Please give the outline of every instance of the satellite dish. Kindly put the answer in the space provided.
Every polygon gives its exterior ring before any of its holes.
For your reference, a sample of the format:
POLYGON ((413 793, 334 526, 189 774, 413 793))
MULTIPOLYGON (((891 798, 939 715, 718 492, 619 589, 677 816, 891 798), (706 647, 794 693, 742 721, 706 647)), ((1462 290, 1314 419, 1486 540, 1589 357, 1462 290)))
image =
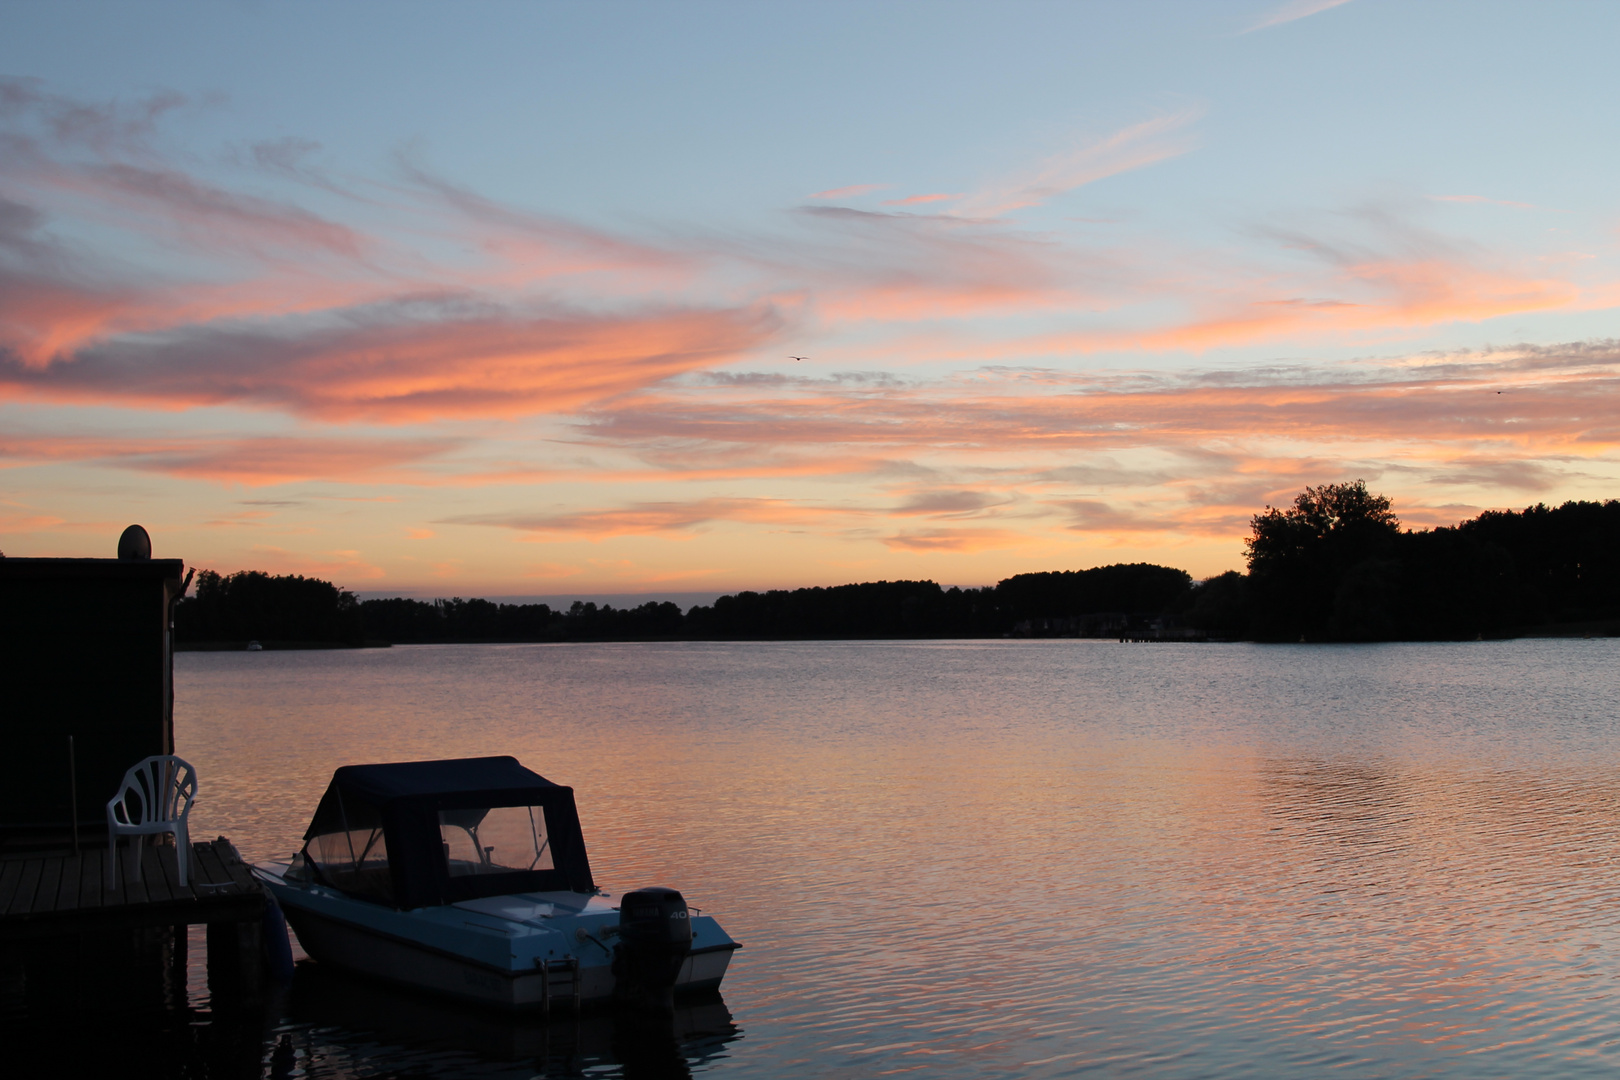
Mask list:
POLYGON ((118 542, 117 557, 121 560, 149 560, 151 556, 151 540, 146 530, 138 524, 132 524, 123 531, 118 542))

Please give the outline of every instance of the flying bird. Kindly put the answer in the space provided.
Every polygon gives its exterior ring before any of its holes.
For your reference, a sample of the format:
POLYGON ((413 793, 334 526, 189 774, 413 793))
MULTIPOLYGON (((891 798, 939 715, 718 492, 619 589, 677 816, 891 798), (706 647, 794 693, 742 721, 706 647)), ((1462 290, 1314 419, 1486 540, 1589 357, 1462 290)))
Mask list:
POLYGON ((795 356, 788 357, 797 361, 801 361, 809 358, 807 357, 795 356))

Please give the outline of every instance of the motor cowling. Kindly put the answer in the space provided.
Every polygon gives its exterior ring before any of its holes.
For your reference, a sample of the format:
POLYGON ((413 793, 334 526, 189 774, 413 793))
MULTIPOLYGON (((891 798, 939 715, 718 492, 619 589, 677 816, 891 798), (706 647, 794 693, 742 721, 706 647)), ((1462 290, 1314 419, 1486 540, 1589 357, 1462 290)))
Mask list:
POLYGON ((612 967, 615 978, 615 999, 624 1004, 665 1009, 673 1008, 673 988, 691 948, 692 935, 690 913, 682 894, 670 888, 648 887, 627 893, 621 898, 618 941, 612 967))

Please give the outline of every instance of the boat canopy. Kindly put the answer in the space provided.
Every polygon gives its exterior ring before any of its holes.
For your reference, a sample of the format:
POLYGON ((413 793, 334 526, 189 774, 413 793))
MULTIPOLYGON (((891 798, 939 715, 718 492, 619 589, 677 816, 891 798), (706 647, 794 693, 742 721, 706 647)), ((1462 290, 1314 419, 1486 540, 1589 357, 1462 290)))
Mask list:
POLYGON ((595 891, 571 787, 554 784, 507 756, 347 766, 337 768, 305 835, 304 857, 317 880, 351 895, 403 909, 445 904, 468 899, 533 891, 595 891))

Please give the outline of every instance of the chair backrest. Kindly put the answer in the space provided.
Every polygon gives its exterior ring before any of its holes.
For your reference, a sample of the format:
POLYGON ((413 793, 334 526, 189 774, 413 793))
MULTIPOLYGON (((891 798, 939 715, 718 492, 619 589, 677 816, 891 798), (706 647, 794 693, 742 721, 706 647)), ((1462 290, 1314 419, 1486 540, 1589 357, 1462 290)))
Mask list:
POLYGON ((109 811, 119 823, 129 825, 145 825, 182 820, 189 811, 195 797, 198 785, 194 767, 175 755, 150 756, 129 769, 126 773, 119 792, 109 804, 109 811))

